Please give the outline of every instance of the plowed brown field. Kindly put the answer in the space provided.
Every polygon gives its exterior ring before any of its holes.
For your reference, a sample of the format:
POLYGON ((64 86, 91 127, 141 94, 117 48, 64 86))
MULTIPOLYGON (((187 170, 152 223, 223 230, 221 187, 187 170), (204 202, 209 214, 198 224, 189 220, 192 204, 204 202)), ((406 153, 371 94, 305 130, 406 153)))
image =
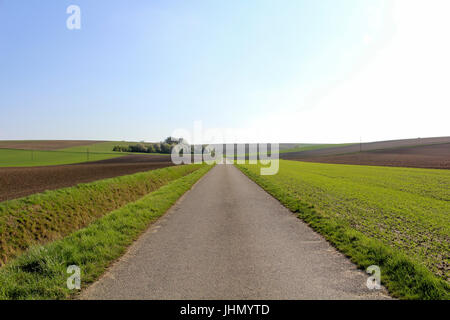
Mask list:
POLYGON ((170 156, 127 155, 127 156, 94 162, 79 164, 55 166, 37 167, 7 168, 0 168, 0 201, 9 200, 22 197, 47 190, 51 190, 73 186, 77 184, 124 175, 161 168, 173 165, 170 156))
POLYGON ((383 150, 408 147, 421 146, 426 146, 436 144, 446 144, 450 143, 450 136, 445 137, 423 138, 412 139, 381 141, 358 144, 360 143, 350 145, 318 149, 285 153, 281 154, 281 158, 288 160, 295 160, 300 158, 326 156, 347 154, 360 152, 361 149, 364 152, 368 151, 383 150))
POLYGON ((293 158, 289 158, 289 160, 294 160, 325 163, 341 164, 385 166, 406 167, 425 168, 446 169, 450 169, 450 143, 445 144, 431 145, 424 146, 397 148, 369 151, 365 152, 335 155, 311 156, 300 156, 293 158))

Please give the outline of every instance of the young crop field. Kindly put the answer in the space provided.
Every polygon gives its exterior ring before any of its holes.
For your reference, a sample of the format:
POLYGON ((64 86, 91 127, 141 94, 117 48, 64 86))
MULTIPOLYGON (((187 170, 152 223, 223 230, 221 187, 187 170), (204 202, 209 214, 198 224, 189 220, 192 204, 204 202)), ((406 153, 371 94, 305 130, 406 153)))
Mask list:
POLYGON ((112 141, 107 141, 103 142, 100 142, 86 146, 76 146, 63 149, 59 150, 61 151, 78 152, 85 152, 88 148, 90 152, 97 153, 118 153, 123 155, 123 153, 113 151, 114 146, 120 145, 121 146, 125 146, 134 145, 138 143, 138 142, 113 141, 112 141))
POLYGON ((91 152, 88 147, 79 147, 81 151, 83 148, 84 151, 73 152, 65 151, 24 150, 16 149, 0 149, 0 167, 26 167, 41 166, 58 165, 78 163, 96 161, 114 158, 125 155, 119 153, 109 152, 107 153, 91 152))
POLYGON ((0 148, 5 149, 11 149, 34 150, 57 150, 65 148, 78 147, 76 146, 88 147, 94 144, 103 142, 104 141, 88 140, 0 140, 0 148))
MULTIPOLYGON (((127 147, 139 144, 148 145, 149 143, 134 142, 120 141, 108 141, 106 142, 101 142, 89 145, 90 146, 77 146, 64 149, 60 151, 79 152, 85 152, 88 148, 89 152, 98 153, 113 153, 121 155, 128 154, 127 152, 112 151, 115 146, 127 147)), ((149 154, 152 155, 168 155, 168 154, 154 152, 150 153, 143 153, 147 155, 149 154)))
MULTIPOLYGON (((73 143, 75 146, 63 149, 55 150, 36 150, 37 147, 47 148, 51 145, 52 141, 39 143, 28 142, 26 141, 21 144, 17 141, 15 144, 3 142, 1 145, 5 148, 0 148, 0 167, 31 167, 42 166, 61 165, 79 163, 90 162, 110 159, 127 155, 127 153, 111 151, 115 145, 127 146, 136 144, 136 142, 116 142, 112 141, 104 142, 96 142, 86 145, 81 145, 73 143), (27 147, 30 149, 23 149, 7 148, 8 144, 15 147, 27 147)), ((54 142, 53 145, 58 146, 63 146, 63 143, 58 144, 54 142)), ((153 155, 160 155, 155 153, 153 155)))
POLYGON ((299 152, 303 151, 316 150, 330 148, 340 147, 349 146, 353 144, 351 143, 347 143, 345 144, 308 144, 300 145, 296 147, 287 149, 282 149, 280 144, 280 153, 284 153, 299 152))
POLYGON ((307 222, 362 267, 377 263, 384 271, 384 281, 392 292, 401 297, 418 298, 448 296, 450 273, 450 171, 443 170, 324 164, 281 160, 279 174, 272 176, 259 176, 259 165, 237 165, 240 169, 307 222))

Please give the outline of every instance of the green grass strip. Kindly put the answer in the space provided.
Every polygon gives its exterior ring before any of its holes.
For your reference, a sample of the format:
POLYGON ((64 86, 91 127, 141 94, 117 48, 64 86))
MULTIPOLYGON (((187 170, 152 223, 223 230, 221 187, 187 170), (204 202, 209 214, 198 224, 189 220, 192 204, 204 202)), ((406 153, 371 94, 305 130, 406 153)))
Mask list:
POLYGON ((352 262, 362 269, 365 269, 371 265, 377 265, 381 268, 382 282, 393 296, 402 299, 450 300, 450 287, 448 283, 437 277, 425 267, 398 250, 384 244, 380 241, 366 236, 361 232, 354 229, 344 222, 336 218, 323 216, 310 204, 301 201, 292 193, 276 185, 264 177, 243 166, 237 165, 240 170, 283 204, 307 223, 316 231, 321 234, 340 251, 350 258, 352 262))
POLYGON ((68 265, 78 265, 81 269, 82 288, 98 279, 108 266, 123 254, 128 246, 154 221, 164 214, 169 208, 205 174, 210 170, 211 166, 204 165, 197 170, 164 186, 142 198, 138 201, 127 205, 101 218, 87 227, 71 234, 65 238, 43 246, 34 247, 0 269, 0 299, 65 299, 73 297, 77 294, 76 290, 68 290, 66 283, 68 277, 67 270, 68 265))
POLYGON ((68 188, 55 190, 33 195, 23 198, 0 203, 0 266, 33 245, 47 243, 61 238, 81 228, 85 227, 102 216, 130 202, 135 201, 169 182, 184 176, 200 168, 200 165, 185 165, 154 170, 136 174, 101 180, 68 188))

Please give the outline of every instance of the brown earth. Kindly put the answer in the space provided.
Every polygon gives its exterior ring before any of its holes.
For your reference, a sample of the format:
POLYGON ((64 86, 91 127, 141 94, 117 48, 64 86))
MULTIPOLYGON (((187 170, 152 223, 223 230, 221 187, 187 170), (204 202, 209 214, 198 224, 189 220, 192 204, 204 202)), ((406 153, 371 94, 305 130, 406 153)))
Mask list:
POLYGON ((295 160, 313 162, 341 164, 385 166, 406 167, 425 168, 446 169, 450 169, 450 143, 444 144, 430 145, 411 147, 395 148, 354 153, 337 155, 333 155, 313 156, 309 155, 305 156, 298 156, 297 158, 288 160, 295 160))
MULTIPOLYGON (((364 152, 384 149, 392 149, 391 151, 397 148, 420 146, 424 146, 436 144, 446 144, 450 143, 450 137, 435 137, 433 138, 422 138, 412 139, 396 140, 372 142, 368 143, 356 144, 345 146, 319 149, 287 153, 281 154, 280 157, 284 159, 291 160, 303 159, 309 157, 314 157, 336 155, 340 155, 352 153, 358 153, 362 150, 364 152)), ((383 150, 386 151, 390 150, 383 150)))
POLYGON ((0 148, 18 149, 35 150, 55 150, 67 148, 81 146, 90 145, 101 142, 103 141, 74 140, 31 140, 29 141, 0 141, 0 148))
POLYGON ((52 190, 76 185, 82 183, 145 171, 161 168, 173 165, 170 156, 128 155, 127 156, 94 162, 69 165, 34 167, 8 168, 0 168, 0 201, 9 200, 22 197, 47 190, 52 190))

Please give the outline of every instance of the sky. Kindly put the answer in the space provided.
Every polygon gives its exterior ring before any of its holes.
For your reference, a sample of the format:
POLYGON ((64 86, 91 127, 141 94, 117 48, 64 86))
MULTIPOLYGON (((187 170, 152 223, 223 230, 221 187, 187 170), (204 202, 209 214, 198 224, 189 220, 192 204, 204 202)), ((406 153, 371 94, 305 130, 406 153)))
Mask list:
POLYGON ((204 1, 138 0, 74 0, 68 1, 0 0, 0 140, 23 139, 71 139, 157 141, 180 132, 190 132, 201 123, 203 137, 214 131, 215 137, 198 142, 222 142, 221 132, 227 142, 287 142, 336 143, 439 136, 449 136, 450 100, 450 39, 449 0, 292 0, 204 1), (70 15, 66 11, 71 4, 81 8, 81 30, 69 30, 65 24, 70 15))

